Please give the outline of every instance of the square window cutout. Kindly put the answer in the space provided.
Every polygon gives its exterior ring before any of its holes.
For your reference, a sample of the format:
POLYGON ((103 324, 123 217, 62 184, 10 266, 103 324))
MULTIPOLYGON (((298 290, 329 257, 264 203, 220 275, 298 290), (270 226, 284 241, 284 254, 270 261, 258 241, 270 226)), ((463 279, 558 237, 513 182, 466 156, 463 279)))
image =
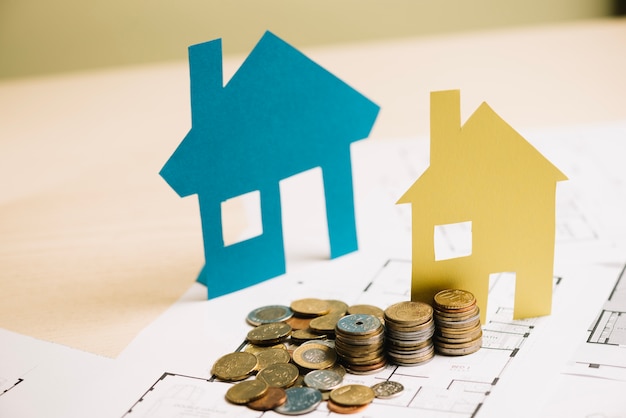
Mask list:
POLYGON ((435 260, 437 261, 468 256, 472 254, 472 221, 463 222, 440 225, 435 225, 434 230, 434 240, 435 260))
POLYGON ((253 238, 262 234, 263 230, 261 211, 260 192, 257 190, 225 200, 221 203, 222 235, 225 247, 234 244, 253 238))

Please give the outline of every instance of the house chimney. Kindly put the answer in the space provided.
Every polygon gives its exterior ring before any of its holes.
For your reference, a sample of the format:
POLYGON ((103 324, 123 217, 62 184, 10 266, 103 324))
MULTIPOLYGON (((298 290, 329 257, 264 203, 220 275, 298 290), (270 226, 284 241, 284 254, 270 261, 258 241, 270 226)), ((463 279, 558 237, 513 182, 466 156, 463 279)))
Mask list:
POLYGON ((191 101, 192 125, 201 124, 203 119, 206 120, 206 116, 210 103, 214 100, 215 96, 223 87, 223 77, 222 56, 221 39, 215 40, 190 46, 188 50, 189 56, 190 75, 191 101))
POLYGON ((431 106, 430 113, 430 165, 446 158, 446 154, 457 137, 460 133, 461 127, 460 102, 460 90, 449 90, 447 91, 441 91, 431 92, 430 101, 431 106))

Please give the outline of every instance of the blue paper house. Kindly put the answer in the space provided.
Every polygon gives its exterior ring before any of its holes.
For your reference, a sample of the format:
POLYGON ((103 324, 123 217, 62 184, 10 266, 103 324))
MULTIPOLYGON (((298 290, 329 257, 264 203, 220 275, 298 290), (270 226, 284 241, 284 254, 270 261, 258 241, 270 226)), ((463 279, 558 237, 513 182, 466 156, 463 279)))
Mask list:
POLYGON ((331 259, 357 250, 357 242, 351 167, 350 143, 368 137, 379 111, 379 107, 272 33, 267 31, 228 83, 223 86, 221 39, 189 47, 192 128, 159 173, 181 197, 197 194, 200 207, 206 264, 198 280, 208 286, 209 299, 232 292, 284 273, 285 265, 279 181, 317 166, 322 170, 331 259), (263 234, 226 247, 222 234, 221 202, 253 191, 259 191, 263 234))

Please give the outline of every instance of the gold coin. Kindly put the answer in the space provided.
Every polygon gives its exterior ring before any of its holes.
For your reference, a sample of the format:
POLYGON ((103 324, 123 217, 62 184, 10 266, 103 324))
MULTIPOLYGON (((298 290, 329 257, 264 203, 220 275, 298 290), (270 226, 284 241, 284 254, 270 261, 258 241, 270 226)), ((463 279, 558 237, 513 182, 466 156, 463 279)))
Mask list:
POLYGON ((247 335, 247 339, 250 343, 260 345, 266 345, 275 344, 284 340, 290 335, 292 329, 288 324, 280 322, 276 323, 270 323, 261 325, 249 331, 247 335))
POLYGON ((286 350, 286 349, 285 345, 281 343, 282 344, 278 344, 270 346, 260 346, 252 344, 248 344, 244 347, 243 351, 248 352, 252 354, 256 354, 262 351, 268 350, 271 349, 281 349, 286 350))
POLYGON ((223 356, 215 362, 212 368, 212 374, 221 380, 232 381, 242 380, 248 377, 256 368, 258 362, 257 357, 253 354, 245 352, 235 352, 223 356))
POLYGON ((348 305, 342 301, 336 300, 326 300, 326 301, 329 305, 329 310, 328 314, 345 315, 348 309, 348 305))
POLYGON ((237 383, 227 390, 225 397, 228 401, 235 404, 245 404, 260 398, 267 392, 269 386, 266 382, 254 379, 256 380, 249 380, 237 383))
POLYGON ((372 315, 376 317, 383 322, 384 318, 384 311, 380 308, 376 306, 367 304, 362 304, 358 305, 353 305, 348 307, 347 314, 367 314, 372 315))
POLYGON ((396 324, 408 326, 415 326, 426 323, 432 318, 433 310, 431 306, 422 302, 406 301, 393 304, 384 311, 386 322, 390 321, 396 324))
POLYGON ((291 359, 290 355, 286 349, 278 348, 272 348, 260 351, 255 354, 258 361, 257 370, 261 370, 273 364, 285 363, 289 363, 290 359, 291 359))
POLYGON ((304 342, 314 340, 318 340, 326 338, 325 335, 315 333, 310 329, 301 329, 293 331, 291 335, 291 341, 297 344, 300 344, 304 342))
POLYGON ((296 381, 299 375, 299 371, 297 367, 290 363, 277 363, 269 366, 259 371, 257 375, 257 380, 262 380, 272 387, 286 388, 292 386, 296 381))
POLYGON ((309 326, 313 331, 324 334, 334 334, 336 325, 339 319, 343 318, 343 313, 331 313, 312 319, 309 326))
POLYGON ((368 386, 357 384, 352 384, 337 388, 331 391, 330 398, 334 403, 345 406, 356 406, 365 405, 371 403, 375 397, 374 391, 368 386))
POLYGON ((476 300, 473 294, 467 291, 459 289, 449 289, 438 292, 434 297, 434 301, 436 305, 444 309, 463 309, 468 308, 475 304, 476 300))
POLYGON ((318 369, 324 369, 332 367, 335 364, 337 357, 336 351, 327 345, 315 342, 304 344, 294 350, 293 355, 293 361, 299 366, 305 369, 309 369, 313 370, 318 369))
POLYGON ((306 298, 304 299, 300 299, 292 302, 290 307, 294 312, 304 316, 317 316, 324 315, 330 312, 331 304, 324 300, 319 299, 315 298, 306 298))
POLYGON ((327 405, 328 409, 332 412, 340 414, 353 414, 361 412, 367 408, 369 404, 353 406, 346 406, 335 403, 331 400, 328 400, 327 405))

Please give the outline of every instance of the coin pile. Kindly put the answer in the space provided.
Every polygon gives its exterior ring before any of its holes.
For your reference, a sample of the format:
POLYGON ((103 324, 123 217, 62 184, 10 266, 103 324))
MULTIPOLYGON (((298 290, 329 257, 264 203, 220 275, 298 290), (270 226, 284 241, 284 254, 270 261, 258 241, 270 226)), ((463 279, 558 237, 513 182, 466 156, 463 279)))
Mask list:
POLYGON ((435 329, 433 318, 433 308, 425 303, 408 301, 397 303, 390 306, 384 311, 386 331, 385 332, 387 356, 392 363, 403 366, 413 366, 425 363, 434 357, 434 348, 432 339, 435 329))
POLYGON ((384 347, 384 328, 380 320, 374 316, 369 314, 353 314, 345 316, 338 320, 335 329, 335 350, 341 362, 349 372, 356 374, 372 373, 385 367, 386 363, 384 347))
POLYGON ((470 354, 479 350, 482 344, 482 330, 480 320, 480 312, 473 294, 467 291, 458 289, 451 289, 438 292, 434 297, 434 317, 437 330, 433 341, 438 352, 445 355, 458 356, 470 354))
POLYGON ((405 389, 398 382, 384 381, 370 387, 357 384, 346 385, 342 382, 347 371, 356 374, 370 373, 381 369, 386 365, 385 350, 385 328, 383 324, 386 320, 396 332, 407 331, 419 321, 411 320, 399 314, 388 315, 379 308, 369 305, 355 305, 351 307, 340 301, 307 298, 294 301, 290 306, 274 305, 257 308, 249 313, 246 320, 253 328, 246 335, 247 344, 242 350, 221 356, 212 367, 212 373, 215 378, 233 383, 224 396, 232 404, 245 405, 254 410, 263 411, 272 410, 283 415, 298 415, 313 411, 322 402, 327 401, 328 411, 344 414, 360 412, 368 406, 374 398, 384 399, 399 395, 405 389))

